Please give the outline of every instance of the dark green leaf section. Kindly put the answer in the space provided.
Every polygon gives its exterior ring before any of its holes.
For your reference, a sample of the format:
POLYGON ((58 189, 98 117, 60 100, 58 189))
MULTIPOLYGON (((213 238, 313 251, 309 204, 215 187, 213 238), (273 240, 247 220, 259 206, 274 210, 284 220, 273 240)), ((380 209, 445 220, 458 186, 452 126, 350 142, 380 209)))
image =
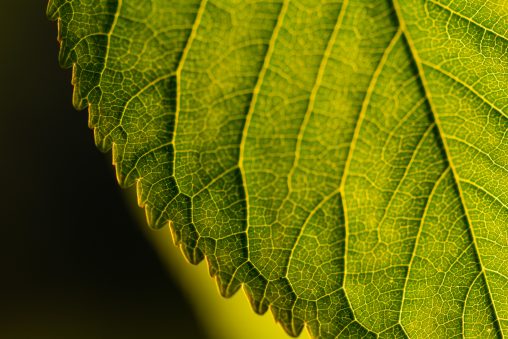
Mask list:
POLYGON ((305 325, 315 338, 403 338, 502 337, 508 330, 508 195, 508 147, 506 142, 508 94, 508 8, 505 1, 389 0, 272 0, 268 1, 200 0, 110 0, 52 0, 48 8, 49 17, 59 21, 60 63, 74 69, 74 105, 81 110, 88 106, 97 144, 102 151, 112 149, 119 183, 126 186, 137 184, 139 204, 145 207, 149 224, 157 228, 170 223, 175 241, 193 264, 206 258, 223 296, 230 296, 243 286, 255 310, 261 314, 269 308, 290 335, 297 335, 305 325))

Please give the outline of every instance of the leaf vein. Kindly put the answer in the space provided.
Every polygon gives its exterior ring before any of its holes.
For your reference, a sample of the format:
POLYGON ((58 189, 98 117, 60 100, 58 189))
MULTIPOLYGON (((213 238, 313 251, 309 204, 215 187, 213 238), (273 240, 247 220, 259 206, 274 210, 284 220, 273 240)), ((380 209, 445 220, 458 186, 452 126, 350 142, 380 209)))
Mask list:
POLYGON ((495 35, 500 37, 505 40, 508 41, 508 37, 507 37, 496 31, 492 28, 487 27, 473 19, 443 4, 438 1, 434 0, 426 0, 429 2, 447 11, 452 14, 457 16, 465 20, 482 29, 495 35))
MULTIPOLYGON (((420 78, 424 93, 428 100, 430 108, 437 126, 442 144, 446 154, 447 160, 452 171, 455 184, 466 218, 478 261, 487 286, 489 300, 491 301, 492 308, 497 328, 500 329, 499 316, 496 309, 493 297, 487 277, 485 274, 485 266, 483 263, 479 250, 476 237, 468 210, 460 183, 458 174, 453 162, 444 132, 438 115, 435 109, 425 76, 422 63, 410 34, 407 29, 405 22, 403 18, 398 0, 392 0, 402 30, 404 34, 405 40, 409 48, 411 55, 420 74, 420 78)), ((501 330, 501 338, 503 334, 501 330)))
MULTIPOLYGON (((250 225, 249 218, 249 203, 247 182, 245 168, 244 169, 245 151, 245 147, 248 131, 255 108, 258 96, 271 60, 271 58, 275 48, 275 43, 277 39, 289 6, 289 0, 285 0, 283 2, 276 21, 275 27, 271 36, 261 69, 260 70, 256 84, 253 90, 251 100, 249 104, 245 120, 244 127, 242 131, 242 136, 239 148, 239 156, 238 165, 241 174, 243 186, 245 193, 246 215, 246 233, 248 238, 248 230, 250 225)), ((249 258, 250 260, 250 251, 248 251, 249 258)))

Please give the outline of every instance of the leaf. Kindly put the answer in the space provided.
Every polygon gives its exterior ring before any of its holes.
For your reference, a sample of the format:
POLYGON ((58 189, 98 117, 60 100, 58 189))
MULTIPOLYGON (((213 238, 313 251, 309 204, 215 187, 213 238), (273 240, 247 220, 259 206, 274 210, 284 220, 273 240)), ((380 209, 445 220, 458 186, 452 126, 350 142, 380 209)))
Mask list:
POLYGON ((508 3, 503 0, 345 0, 341 1, 127 0, 52 0, 48 6, 49 17, 59 20, 62 66, 74 66, 74 104, 79 110, 88 106, 97 144, 103 152, 111 148, 119 182, 124 186, 137 185, 139 204, 145 207, 150 225, 158 228, 170 223, 175 240, 192 264, 206 258, 223 296, 230 296, 243 285, 256 312, 270 310, 290 335, 297 335, 305 325, 314 337, 409 337, 413 338, 502 337, 508 334, 508 174, 507 111, 508 103, 508 3))

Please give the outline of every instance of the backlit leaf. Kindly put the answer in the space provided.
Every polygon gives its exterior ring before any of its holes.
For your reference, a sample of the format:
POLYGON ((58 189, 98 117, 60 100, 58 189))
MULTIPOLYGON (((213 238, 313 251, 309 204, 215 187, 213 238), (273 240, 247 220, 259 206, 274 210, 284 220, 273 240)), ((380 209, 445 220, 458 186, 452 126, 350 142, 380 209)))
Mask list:
POLYGON ((105 152, 111 148, 119 182, 126 187, 136 183, 140 205, 145 207, 149 224, 157 228, 170 224, 175 240, 192 264, 206 257, 223 296, 230 296, 243 285, 256 312, 271 310, 289 334, 297 335, 305 325, 315 338, 368 337, 404 338, 501 337, 508 334, 508 141, 504 139, 508 130, 508 3, 504 0, 134 0, 54 0, 49 3, 48 16, 59 21, 60 61, 63 66, 74 66, 74 105, 79 109, 88 108, 97 146, 105 152))

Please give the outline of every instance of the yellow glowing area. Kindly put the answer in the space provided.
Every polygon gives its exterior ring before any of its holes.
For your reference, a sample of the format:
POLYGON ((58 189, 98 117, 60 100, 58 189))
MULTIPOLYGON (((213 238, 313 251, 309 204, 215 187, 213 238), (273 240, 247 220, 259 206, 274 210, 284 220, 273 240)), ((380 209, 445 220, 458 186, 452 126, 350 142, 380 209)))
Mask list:
MULTIPOLYGON (((210 339, 257 339, 261 338, 280 339, 289 338, 280 325, 275 327, 273 317, 270 311, 261 316, 253 312, 244 292, 240 291, 230 298, 223 298, 219 293, 215 281, 210 278, 207 265, 205 261, 196 266, 190 265, 181 254, 179 249, 173 244, 169 228, 167 227, 157 231, 153 231, 147 227, 143 227, 148 237, 169 269, 177 279, 182 289, 192 304, 210 339)), ((308 331, 303 331, 299 338, 305 339, 310 338, 308 331)), ((167 307, 171 307, 170 300, 167 307)))

